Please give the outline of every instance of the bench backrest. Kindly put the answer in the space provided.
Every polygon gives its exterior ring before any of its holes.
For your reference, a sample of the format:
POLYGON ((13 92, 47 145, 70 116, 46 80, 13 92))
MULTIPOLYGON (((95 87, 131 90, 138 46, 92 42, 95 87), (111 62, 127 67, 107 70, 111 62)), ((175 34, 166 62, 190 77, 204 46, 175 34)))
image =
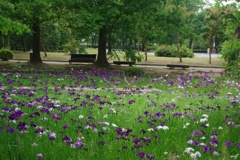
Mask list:
POLYGON ((96 59, 96 54, 71 54, 71 59, 79 59, 84 58, 85 59, 89 58, 90 59, 96 59))

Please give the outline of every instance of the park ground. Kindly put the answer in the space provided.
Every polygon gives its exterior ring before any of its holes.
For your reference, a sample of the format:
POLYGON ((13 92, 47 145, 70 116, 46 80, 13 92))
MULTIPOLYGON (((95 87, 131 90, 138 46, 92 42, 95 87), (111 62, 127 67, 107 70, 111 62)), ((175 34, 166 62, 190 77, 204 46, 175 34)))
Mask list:
MULTIPOLYGON (((183 62, 179 62, 179 58, 160 57, 156 57, 153 53, 148 53, 147 61, 143 60, 137 63, 135 67, 139 67, 143 70, 145 74, 154 76, 158 75, 167 74, 179 74, 187 72, 199 73, 204 72, 214 73, 218 72, 222 72, 225 70, 226 62, 219 54, 215 54, 212 56, 211 63, 209 63, 209 56, 205 53, 196 54, 195 58, 183 58, 183 62), (186 70, 178 69, 170 70, 165 66, 168 64, 186 64, 190 66, 190 68, 186 70)), ((45 57, 44 53, 41 53, 41 57, 44 63, 40 64, 34 64, 28 63, 29 57, 29 52, 14 51, 14 59, 7 62, 0 62, 0 68, 4 68, 9 69, 15 71, 25 71, 29 69, 35 68, 52 71, 72 70, 76 70, 80 68, 83 69, 88 69, 93 66, 90 64, 77 64, 69 65, 68 60, 70 59, 70 55, 62 52, 47 52, 47 57, 45 57)), ((110 68, 118 72, 123 72, 129 66, 117 66, 112 64, 113 61, 117 60, 116 58, 108 56, 108 61, 111 65, 110 64, 110 68)), ((88 53, 95 53, 98 52, 94 49, 88 49, 88 53)), ((124 60, 124 54, 118 53, 121 60, 124 60)), ((141 52, 138 54, 143 55, 141 52)))

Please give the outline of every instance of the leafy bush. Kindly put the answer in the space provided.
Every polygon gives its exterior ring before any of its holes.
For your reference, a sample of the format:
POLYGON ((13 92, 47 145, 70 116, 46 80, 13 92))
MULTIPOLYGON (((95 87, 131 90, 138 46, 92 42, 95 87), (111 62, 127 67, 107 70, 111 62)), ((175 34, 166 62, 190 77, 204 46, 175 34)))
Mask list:
POLYGON ((129 47, 127 47, 123 50, 125 53, 124 59, 125 58, 128 62, 130 60, 134 62, 135 65, 136 63, 137 62, 142 62, 140 61, 144 58, 143 57, 142 55, 136 55, 136 52, 129 47))
POLYGON ((127 68, 124 72, 126 76, 140 76, 144 75, 144 71, 142 69, 134 67, 129 67, 131 68, 127 68))
POLYGON ((82 53, 87 54, 86 47, 81 45, 80 45, 78 40, 72 39, 71 41, 63 45, 63 49, 65 53, 75 54, 79 53, 82 54, 84 54, 82 53))
MULTIPOLYGON (((181 57, 185 57, 192 58, 194 57, 194 54, 192 50, 184 46, 183 45, 180 49, 180 53, 181 57)), ((176 54, 177 56, 177 53, 176 54)))
POLYGON ((229 71, 234 73, 232 74, 239 75, 240 71, 239 69, 240 59, 240 41, 239 39, 235 39, 233 40, 229 40, 224 42, 221 47, 222 47, 221 53, 223 58, 228 61, 227 68, 228 72, 229 71))
POLYGON ((8 61, 8 60, 13 58, 13 52, 11 50, 7 49, 1 49, 0 52, 0 59, 2 59, 4 61, 8 61))
MULTIPOLYGON (((164 57, 175 57, 179 56, 177 54, 177 47, 173 45, 162 45, 158 47, 155 52, 155 56, 164 57)), ((192 50, 184 46, 183 45, 180 49, 180 53, 181 57, 187 57, 191 58, 194 57, 194 54, 192 50)))

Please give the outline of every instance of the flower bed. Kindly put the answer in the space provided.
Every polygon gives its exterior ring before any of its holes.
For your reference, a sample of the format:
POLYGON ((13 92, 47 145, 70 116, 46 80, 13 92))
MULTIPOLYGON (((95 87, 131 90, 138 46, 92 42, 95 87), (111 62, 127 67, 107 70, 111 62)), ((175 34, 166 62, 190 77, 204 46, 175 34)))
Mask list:
POLYGON ((240 152, 240 141, 239 128, 240 109, 239 94, 240 82, 226 77, 214 78, 206 74, 198 76, 191 73, 183 74, 173 78, 169 76, 143 77, 126 77, 108 70, 74 70, 61 73, 56 73, 44 71, 40 73, 32 69, 32 73, 22 73, 6 71, 0 75, 0 109, 0 130, 1 152, 0 159, 110 159, 225 159, 236 158, 240 152))

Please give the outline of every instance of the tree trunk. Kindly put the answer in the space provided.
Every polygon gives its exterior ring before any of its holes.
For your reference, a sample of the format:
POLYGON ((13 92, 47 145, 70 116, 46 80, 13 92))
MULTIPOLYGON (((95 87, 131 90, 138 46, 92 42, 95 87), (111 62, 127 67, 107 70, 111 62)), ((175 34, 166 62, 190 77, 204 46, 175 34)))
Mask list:
POLYGON ((112 43, 111 30, 108 35, 108 40, 107 38, 108 46, 108 53, 106 54, 112 54, 112 43))
POLYGON ((21 37, 22 46, 23 52, 26 52, 27 50, 26 45, 23 34, 21 37))
POLYGON ((32 29, 33 31, 33 47, 32 45, 33 53, 31 57, 30 55, 30 62, 38 63, 42 63, 42 62, 40 54, 40 25, 37 23, 33 23, 32 29))
POLYGON ((108 67, 110 65, 107 60, 106 51, 107 34, 107 31, 106 26, 103 26, 99 31, 98 49, 98 54, 97 59, 94 64, 95 66, 102 67, 108 67))
POLYGON ((147 43, 144 39, 143 44, 143 46, 144 50, 143 48, 144 51, 145 59, 143 60, 147 61, 147 43))
POLYGON ((179 32, 176 33, 177 43, 177 52, 180 62, 182 62, 182 59, 180 53, 180 43, 179 36, 179 32))
POLYGON ((7 38, 7 49, 11 50, 10 39, 10 33, 8 33, 7 38))
POLYGON ((0 48, 4 48, 4 43, 5 39, 4 41, 4 35, 0 32, 1 39, 1 43, 0 48), (1 47, 1 45, 2 45, 2 46, 1 47))
POLYGON ((40 42, 44 53, 45 57, 47 57, 47 55, 44 44, 42 40, 42 38, 40 38, 40 42))
POLYGON ((144 41, 142 41, 141 51, 144 52, 144 41))
POLYGON ((189 48, 193 50, 193 38, 190 38, 189 43, 189 48))

